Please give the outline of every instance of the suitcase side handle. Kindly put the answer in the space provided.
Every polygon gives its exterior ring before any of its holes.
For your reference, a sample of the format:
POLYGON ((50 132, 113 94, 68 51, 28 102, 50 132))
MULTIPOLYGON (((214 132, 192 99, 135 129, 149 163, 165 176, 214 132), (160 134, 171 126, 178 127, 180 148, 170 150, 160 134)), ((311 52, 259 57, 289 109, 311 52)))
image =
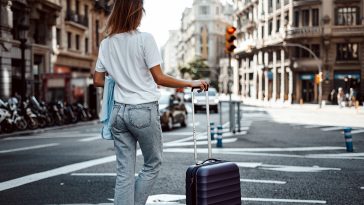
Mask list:
MULTIPOLYGON (((209 95, 208 91, 204 91, 206 96, 206 104, 207 122, 207 131, 208 149, 208 159, 212 159, 212 155, 211 138, 210 120, 209 101, 209 95)), ((195 98, 193 90, 195 88, 192 88, 191 91, 192 110, 193 131, 194 150, 194 159, 196 164, 198 164, 197 157, 197 142, 196 136, 195 117, 195 113, 194 102, 194 98, 195 98)), ((203 92, 201 89, 200 92, 203 92)))

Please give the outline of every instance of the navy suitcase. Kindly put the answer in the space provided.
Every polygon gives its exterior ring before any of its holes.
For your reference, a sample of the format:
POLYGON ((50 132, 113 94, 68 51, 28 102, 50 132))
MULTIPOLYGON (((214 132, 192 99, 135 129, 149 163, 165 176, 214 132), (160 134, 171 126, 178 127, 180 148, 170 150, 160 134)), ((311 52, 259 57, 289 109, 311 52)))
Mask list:
POLYGON ((192 90, 192 109, 193 127, 194 149, 194 155, 196 164, 189 167, 186 172, 186 205, 241 205, 241 199, 240 178, 239 169, 237 165, 231 162, 216 159, 212 159, 211 147, 210 130, 209 113, 208 92, 206 92, 207 125, 208 151, 208 159, 201 163, 197 163, 197 153, 194 110, 194 94, 192 90))

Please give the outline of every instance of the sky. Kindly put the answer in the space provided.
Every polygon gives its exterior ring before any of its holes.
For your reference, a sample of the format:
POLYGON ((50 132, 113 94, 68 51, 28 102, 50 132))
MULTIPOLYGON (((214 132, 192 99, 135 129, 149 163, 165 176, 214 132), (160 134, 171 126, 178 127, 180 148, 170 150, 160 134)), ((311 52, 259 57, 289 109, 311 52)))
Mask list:
POLYGON ((168 39, 169 35, 169 30, 175 30, 180 28, 180 22, 183 12, 186 7, 192 7, 193 0, 144 0, 144 4, 145 14, 142 21, 140 29, 142 31, 151 33, 154 37, 157 43, 160 48, 165 44, 168 39))

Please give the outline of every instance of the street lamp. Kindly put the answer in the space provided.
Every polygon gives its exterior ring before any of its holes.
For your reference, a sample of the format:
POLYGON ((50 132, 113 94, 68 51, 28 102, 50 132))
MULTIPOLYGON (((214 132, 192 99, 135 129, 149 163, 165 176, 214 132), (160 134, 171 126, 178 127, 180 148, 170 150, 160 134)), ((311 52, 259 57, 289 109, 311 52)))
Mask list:
POLYGON ((27 85, 25 77, 26 71, 26 61, 25 56, 26 42, 27 42, 29 26, 24 19, 21 24, 21 25, 18 26, 20 44, 21 54, 21 94, 22 100, 24 100, 26 96, 27 85))

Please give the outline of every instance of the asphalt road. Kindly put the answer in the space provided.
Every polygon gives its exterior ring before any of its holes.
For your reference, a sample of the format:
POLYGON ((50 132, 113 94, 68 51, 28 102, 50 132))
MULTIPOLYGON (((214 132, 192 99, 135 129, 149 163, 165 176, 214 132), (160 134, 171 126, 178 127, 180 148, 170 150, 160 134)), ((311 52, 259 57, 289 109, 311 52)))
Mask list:
MULTIPOLYGON (((319 127, 296 124, 282 124, 275 122, 262 108, 244 107, 242 126, 243 132, 235 135, 227 133, 223 138, 224 148, 214 148, 213 153, 214 158, 229 160, 237 163, 240 168, 242 196, 242 204, 345 204, 356 205, 364 204, 364 131, 353 134, 355 153, 346 153, 343 133, 336 127, 319 127)), ((28 136, 18 136, 0 139, 0 205, 11 205, 24 204, 28 205, 53 204, 112 204, 115 180, 115 160, 112 141, 101 140, 99 133, 101 125, 90 125, 52 131, 28 136)), ((161 173, 149 199, 148 204, 160 205, 167 204, 184 204, 184 189, 185 171, 189 165, 193 164, 193 148, 191 136, 191 124, 186 128, 179 128, 177 124, 174 131, 164 132, 164 163, 161 173)), ((204 141, 206 116, 200 112, 197 116, 197 130, 199 134, 199 159, 203 161, 207 157, 204 141)), ((227 106, 223 106, 223 120, 226 127, 227 113, 227 106)), ((218 123, 218 115, 212 113, 211 120, 218 123)), ((142 163, 142 156, 138 156, 138 170, 142 163)))

